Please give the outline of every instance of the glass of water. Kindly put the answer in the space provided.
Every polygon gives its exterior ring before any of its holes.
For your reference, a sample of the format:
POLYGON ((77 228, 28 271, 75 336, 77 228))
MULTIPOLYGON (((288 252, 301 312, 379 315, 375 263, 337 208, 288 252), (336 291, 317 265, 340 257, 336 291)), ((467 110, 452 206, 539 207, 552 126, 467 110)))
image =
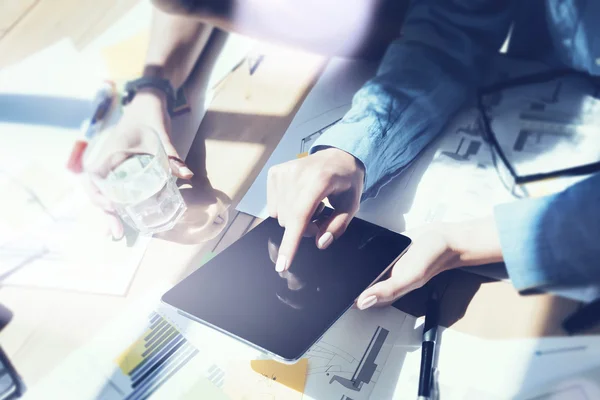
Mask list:
POLYGON ((142 233, 151 234, 172 229, 186 210, 186 206, 169 166, 169 160, 158 135, 153 129, 143 126, 137 126, 129 129, 115 129, 104 132, 96 137, 89 144, 83 160, 84 169, 98 189, 112 202, 116 211, 124 221, 142 233))

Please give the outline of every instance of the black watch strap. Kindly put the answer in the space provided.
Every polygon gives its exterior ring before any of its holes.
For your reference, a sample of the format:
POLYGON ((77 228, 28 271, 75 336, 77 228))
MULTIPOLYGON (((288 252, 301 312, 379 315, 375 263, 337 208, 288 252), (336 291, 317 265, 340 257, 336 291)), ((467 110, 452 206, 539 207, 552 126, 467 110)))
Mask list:
POLYGON ((172 113, 176 100, 175 92, 169 80, 162 78, 149 76, 145 76, 126 83, 125 88, 125 95, 122 102, 125 105, 132 101, 139 90, 145 88, 152 88, 161 91, 165 94, 167 102, 167 108, 169 113, 172 113))

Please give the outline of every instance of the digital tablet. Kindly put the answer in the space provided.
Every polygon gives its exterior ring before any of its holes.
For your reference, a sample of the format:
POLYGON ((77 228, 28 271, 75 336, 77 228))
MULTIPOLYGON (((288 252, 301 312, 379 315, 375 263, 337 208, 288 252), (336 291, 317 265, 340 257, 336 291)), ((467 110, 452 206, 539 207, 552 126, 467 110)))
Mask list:
POLYGON ((317 249, 314 238, 304 238, 288 271, 281 273, 276 272, 275 265, 279 246, 284 230, 275 219, 269 218, 163 295, 162 301, 176 308, 181 314, 236 338, 284 362, 294 362, 300 358, 354 302, 363 291, 382 277, 399 257, 406 251, 411 242, 409 238, 354 217, 344 234, 324 250, 317 249))

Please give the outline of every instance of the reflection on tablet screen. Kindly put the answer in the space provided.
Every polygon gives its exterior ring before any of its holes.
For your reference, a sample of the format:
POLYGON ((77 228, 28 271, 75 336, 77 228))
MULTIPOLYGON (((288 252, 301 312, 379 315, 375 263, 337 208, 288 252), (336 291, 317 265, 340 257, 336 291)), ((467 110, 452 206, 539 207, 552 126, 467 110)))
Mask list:
POLYGON ((382 274, 386 269, 408 246, 410 240, 405 237, 358 219, 354 219, 343 236, 333 242, 327 250, 320 250, 316 247, 314 238, 303 238, 289 270, 279 273, 275 269, 279 248, 284 231, 276 220, 268 219, 181 282, 164 296, 163 300, 197 319, 287 359, 294 359, 308 349, 344 311, 350 307, 361 292, 382 274))

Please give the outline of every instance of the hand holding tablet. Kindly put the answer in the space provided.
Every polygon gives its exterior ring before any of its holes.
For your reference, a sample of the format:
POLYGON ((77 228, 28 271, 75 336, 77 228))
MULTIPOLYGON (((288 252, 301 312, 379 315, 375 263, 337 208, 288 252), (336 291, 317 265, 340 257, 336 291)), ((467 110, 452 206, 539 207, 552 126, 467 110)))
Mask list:
POLYGON ((163 296, 163 301, 178 309, 182 314, 247 343, 284 361, 291 362, 298 360, 353 303, 364 290, 382 277, 394 263, 406 250, 411 242, 409 238, 359 219, 353 219, 345 233, 325 250, 317 249, 313 238, 302 238, 293 263, 288 270, 278 272, 274 269, 284 231, 275 219, 269 218, 217 256, 182 281, 163 296))

